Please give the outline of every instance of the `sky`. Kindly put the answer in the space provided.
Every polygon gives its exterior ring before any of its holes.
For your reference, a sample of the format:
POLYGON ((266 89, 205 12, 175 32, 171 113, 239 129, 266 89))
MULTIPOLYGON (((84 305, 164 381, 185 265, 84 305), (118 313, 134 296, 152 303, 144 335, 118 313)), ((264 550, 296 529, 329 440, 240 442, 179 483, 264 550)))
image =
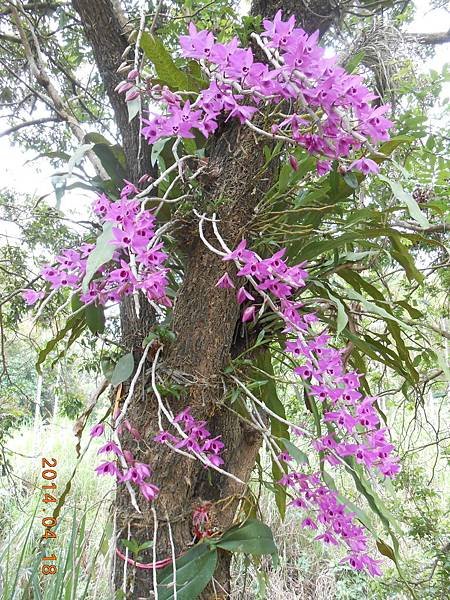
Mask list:
MULTIPOLYGON (((35 157, 35 153, 31 152, 26 153, 18 146, 12 146, 7 137, 2 137, 0 141, 0 189, 7 186, 20 194, 28 194, 32 196, 39 197, 45 194, 52 194, 51 176, 54 172, 51 166, 43 160, 26 163, 35 157)), ((425 32, 430 33, 448 30, 450 22, 450 13, 442 9, 432 11, 428 0, 417 0, 415 4, 417 9, 415 20, 407 29, 411 32, 425 32)), ((82 191, 67 192, 63 198, 62 207, 63 211, 74 216, 85 213, 90 201, 89 196, 82 191)), ((436 46, 436 51, 434 57, 422 66, 423 71, 433 68, 439 71, 445 63, 450 61, 450 44, 436 46)), ((450 97, 450 84, 448 84, 448 94, 450 97)), ((2 128, 7 128, 4 124, 2 128)), ((54 199, 54 195, 49 197, 54 199)))

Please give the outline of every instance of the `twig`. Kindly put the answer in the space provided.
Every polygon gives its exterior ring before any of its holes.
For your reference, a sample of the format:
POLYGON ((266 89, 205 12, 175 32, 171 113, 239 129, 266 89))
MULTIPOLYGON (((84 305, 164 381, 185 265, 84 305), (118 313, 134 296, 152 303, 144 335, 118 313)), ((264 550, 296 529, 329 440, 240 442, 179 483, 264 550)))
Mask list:
MULTIPOLYGON (((155 508, 153 504, 151 506, 154 521, 153 540, 153 546, 152 550, 153 560, 153 564, 156 564, 156 548, 157 540, 158 520, 155 508)), ((153 584, 154 590, 155 600, 158 600, 158 593, 157 586, 158 588, 157 579, 157 573, 156 569, 153 569, 153 584)))
MULTIPOLYGON (((48 76, 40 47, 40 45, 32 25, 30 23, 30 31, 33 41, 35 52, 32 51, 30 44, 22 23, 16 6, 12 5, 11 11, 20 36, 25 54, 31 73, 36 80, 46 91, 53 104, 53 108, 60 118, 66 122, 74 135, 80 143, 84 142, 86 133, 82 128, 79 123, 67 110, 59 93, 48 76)), ((104 180, 108 180, 109 176, 95 153, 90 149, 86 154, 89 158, 99 177, 104 180)), ((28 18, 26 14, 23 15, 28 18)))
POLYGON ((38 125, 51 122, 57 122, 61 120, 56 117, 44 117, 27 121, 14 125, 0 133, 0 138, 11 134, 21 129, 26 127, 38 125))
POLYGON ((177 578, 176 559, 174 543, 173 539, 171 526, 169 518, 167 511, 166 512, 166 518, 169 538, 171 550, 172 559, 173 581, 173 596, 174 600, 177 600, 177 578))

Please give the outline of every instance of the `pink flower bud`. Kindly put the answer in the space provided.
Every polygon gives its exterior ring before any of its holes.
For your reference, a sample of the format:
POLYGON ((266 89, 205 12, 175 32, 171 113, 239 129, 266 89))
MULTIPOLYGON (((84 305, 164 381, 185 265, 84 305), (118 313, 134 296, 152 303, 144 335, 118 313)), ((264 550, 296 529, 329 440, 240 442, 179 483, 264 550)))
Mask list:
POLYGON ((102 424, 98 424, 91 428, 90 435, 92 437, 98 437, 104 434, 104 425, 102 424))
POLYGON ((128 450, 124 450, 123 453, 123 455, 128 465, 133 465, 135 460, 133 454, 128 450))
POLYGON ((132 69, 129 73, 127 77, 127 79, 131 81, 135 81, 139 75, 139 71, 136 69, 132 69))
POLYGON ((155 499, 159 493, 159 489, 156 485, 144 482, 142 483, 141 483, 139 487, 140 491, 142 494, 146 499, 146 500, 151 501, 155 499))
POLYGON ((45 292, 41 291, 37 292, 31 289, 26 289, 22 294, 22 296, 27 304, 31 305, 35 304, 38 300, 43 298, 45 296, 45 292))
POLYGON ((296 158, 292 155, 289 156, 289 161, 291 166, 294 171, 298 171, 298 162, 296 158))
POLYGON ((114 91, 118 92, 119 93, 123 93, 134 87, 132 83, 126 81, 122 81, 115 87, 114 91))
POLYGON ((317 172, 320 176, 324 175, 330 171, 332 167, 332 166, 330 161, 318 161, 316 167, 317 172))
POLYGON ((130 102, 133 100, 134 100, 140 96, 140 91, 136 89, 135 89, 128 91, 125 98, 126 102, 130 102))
POLYGON ((255 316, 256 307, 253 305, 244 310, 242 318, 242 322, 247 322, 253 320, 254 320, 255 316))

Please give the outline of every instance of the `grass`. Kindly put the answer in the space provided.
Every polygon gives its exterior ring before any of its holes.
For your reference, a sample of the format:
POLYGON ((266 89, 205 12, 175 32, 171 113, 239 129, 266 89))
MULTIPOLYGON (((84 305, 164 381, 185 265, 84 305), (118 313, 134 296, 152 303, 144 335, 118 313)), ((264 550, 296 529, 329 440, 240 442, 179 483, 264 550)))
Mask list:
MULTIPOLYGON (((7 444, 14 452, 7 453, 12 469, 0 478, 0 595, 2 600, 113 600, 115 595, 112 585, 111 567, 114 550, 113 511, 114 490, 110 478, 98 478, 93 470, 98 461, 96 454, 100 441, 94 439, 81 460, 77 459, 75 447, 77 442, 72 430, 72 422, 62 418, 44 428, 36 435, 31 427, 22 427, 7 444), (60 497, 69 480, 71 485, 55 527, 56 539, 42 540, 43 528, 41 519, 52 515, 55 503, 44 504, 42 494, 42 457, 57 460, 56 497, 60 497), (43 564, 54 565, 58 568, 54 574, 43 575, 43 564), (56 555, 56 561, 44 561, 42 557, 56 555)), ((385 576, 376 582, 339 564, 341 556, 317 543, 300 526, 302 516, 300 511, 290 509, 284 522, 280 521, 272 495, 262 492, 264 519, 273 531, 279 551, 279 566, 274 569, 269 558, 263 558, 257 566, 241 556, 233 562, 234 600, 406 600, 410 598, 396 582, 396 573, 389 561, 385 561, 385 576)), ((424 560, 414 538, 409 538, 416 550, 411 563, 419 566, 424 560)), ((441 598, 425 591, 420 600, 441 598)), ((82 448, 86 446, 88 436, 84 434, 82 448)), ((418 572, 412 568, 410 576, 415 578, 418 572)))
POLYGON ((11 454, 12 474, 9 478, 2 477, 2 493, 0 504, 1 533, 0 552, 2 600, 30 599, 41 600, 111 600, 114 595, 110 588, 110 567, 112 544, 112 523, 109 510, 114 494, 109 481, 97 477, 93 471, 93 465, 97 462, 95 445, 89 448, 82 461, 77 464, 75 448, 76 442, 69 420, 58 420, 55 424, 47 425, 36 438, 32 430, 25 428, 21 429, 9 444, 17 454, 11 454), (57 459, 56 491, 47 490, 58 499, 69 480, 71 487, 57 520, 56 526, 50 529, 56 533, 56 539, 41 540, 44 529, 40 519, 50 517, 57 503, 52 502, 44 503, 41 486, 50 483, 41 478, 41 457, 57 459), (42 557, 56 555, 56 560, 44 561, 42 557), (43 565, 48 565, 50 572, 44 575, 42 571, 43 565), (76 465, 76 474, 71 478, 76 465))

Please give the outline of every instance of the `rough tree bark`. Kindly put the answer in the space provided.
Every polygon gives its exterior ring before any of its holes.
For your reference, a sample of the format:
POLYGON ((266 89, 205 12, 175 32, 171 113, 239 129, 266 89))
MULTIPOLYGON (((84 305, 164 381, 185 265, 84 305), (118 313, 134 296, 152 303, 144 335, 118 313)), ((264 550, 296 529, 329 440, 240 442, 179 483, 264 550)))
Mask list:
MULTIPOLYGON (((126 104, 123 97, 116 92, 115 88, 125 77, 116 72, 123 59, 123 55, 128 46, 127 38, 128 34, 125 30, 125 18, 116 0, 72 0, 72 5, 80 18, 86 38, 91 47, 106 92, 114 113, 117 126, 121 137, 126 163, 127 180, 137 183, 143 174, 155 175, 155 170, 151 164, 151 147, 140 138, 140 123, 137 117, 130 124, 126 104)), ((149 327, 149 323, 153 323, 155 318, 154 312, 145 298, 140 297, 140 313, 137 315, 133 299, 127 298, 122 304, 120 310, 121 315, 122 343, 136 353, 140 351, 142 339, 146 336, 142 332, 149 327)))
POLYGON ((121 14, 117 13, 111 0, 73 0, 72 5, 80 17, 85 35, 92 49, 97 66, 104 86, 115 115, 115 120, 121 136, 123 148, 127 164, 127 172, 131 181, 136 182, 144 174, 152 171, 150 159, 151 150, 148 144, 141 144, 139 132, 140 126, 139 121, 136 117, 130 124, 128 118, 128 111, 122 95, 117 94, 113 89, 125 78, 116 72, 122 61, 122 56, 128 45, 126 33, 123 29, 121 14))
MULTIPOLYGON (((216 435, 221 434, 226 448, 224 468, 244 481, 248 481, 261 445, 260 437, 246 427, 231 413, 221 406, 223 391, 220 374, 233 353, 233 342, 240 311, 230 290, 219 290, 214 286, 225 270, 224 263, 204 246, 197 235, 196 226, 193 222, 187 236, 191 241, 184 250, 187 256, 183 283, 179 291, 173 313, 173 328, 177 339, 168 347, 163 349, 158 371, 170 381, 175 381, 182 375, 190 380, 180 397, 167 399, 174 413, 189 405, 196 417, 207 421, 209 429, 216 435)), ((149 362, 130 409, 129 418, 141 432, 144 441, 138 443, 130 438, 124 442, 141 462, 149 462, 154 470, 154 480, 162 489, 155 506, 159 522, 157 548, 158 560, 171 555, 167 519, 170 523, 177 553, 184 551, 192 540, 191 524, 193 508, 205 501, 217 502, 226 499, 231 501, 216 504, 216 526, 223 531, 232 525, 239 496, 244 491, 240 484, 216 472, 207 477, 202 466, 150 441, 158 429, 157 404, 148 382, 149 362)), ((209 144, 208 183, 204 189, 205 204, 208 199, 221 200, 218 214, 222 236, 232 248, 249 233, 249 225, 254 216, 254 208, 272 182, 273 173, 257 176, 264 161, 263 147, 268 141, 259 139, 249 130, 231 122, 222 128, 209 144)), ((117 15, 110 0, 71 0, 80 17, 87 37, 91 45, 121 133, 131 180, 135 181, 149 164, 146 144, 137 165, 138 134, 136 121, 129 127, 125 104, 113 90, 119 80, 116 70, 126 45, 117 15)), ((293 1, 255 0, 251 13, 271 17, 281 7, 289 14, 295 13, 309 32, 319 28, 322 34, 337 17, 333 2, 322 0, 307 3, 308 9, 293 1)), ((128 495, 122 491, 117 500, 117 524, 120 537, 130 536, 141 541, 153 538, 153 518, 148 506, 142 505, 143 513, 139 514, 131 507, 128 495)), ((150 571, 128 569, 130 598, 151 598, 152 577, 150 571)), ((203 595, 204 599, 226 597, 230 590, 230 555, 222 553, 215 576, 219 584, 217 596, 209 586, 203 595)), ((136 323, 136 316, 132 311, 125 316, 124 325, 130 332, 131 344, 136 352, 153 321, 150 315, 136 323)), ((123 565, 118 560, 115 574, 116 586, 122 587, 123 565)), ((152 553, 148 552, 143 560, 151 563, 152 553)))

